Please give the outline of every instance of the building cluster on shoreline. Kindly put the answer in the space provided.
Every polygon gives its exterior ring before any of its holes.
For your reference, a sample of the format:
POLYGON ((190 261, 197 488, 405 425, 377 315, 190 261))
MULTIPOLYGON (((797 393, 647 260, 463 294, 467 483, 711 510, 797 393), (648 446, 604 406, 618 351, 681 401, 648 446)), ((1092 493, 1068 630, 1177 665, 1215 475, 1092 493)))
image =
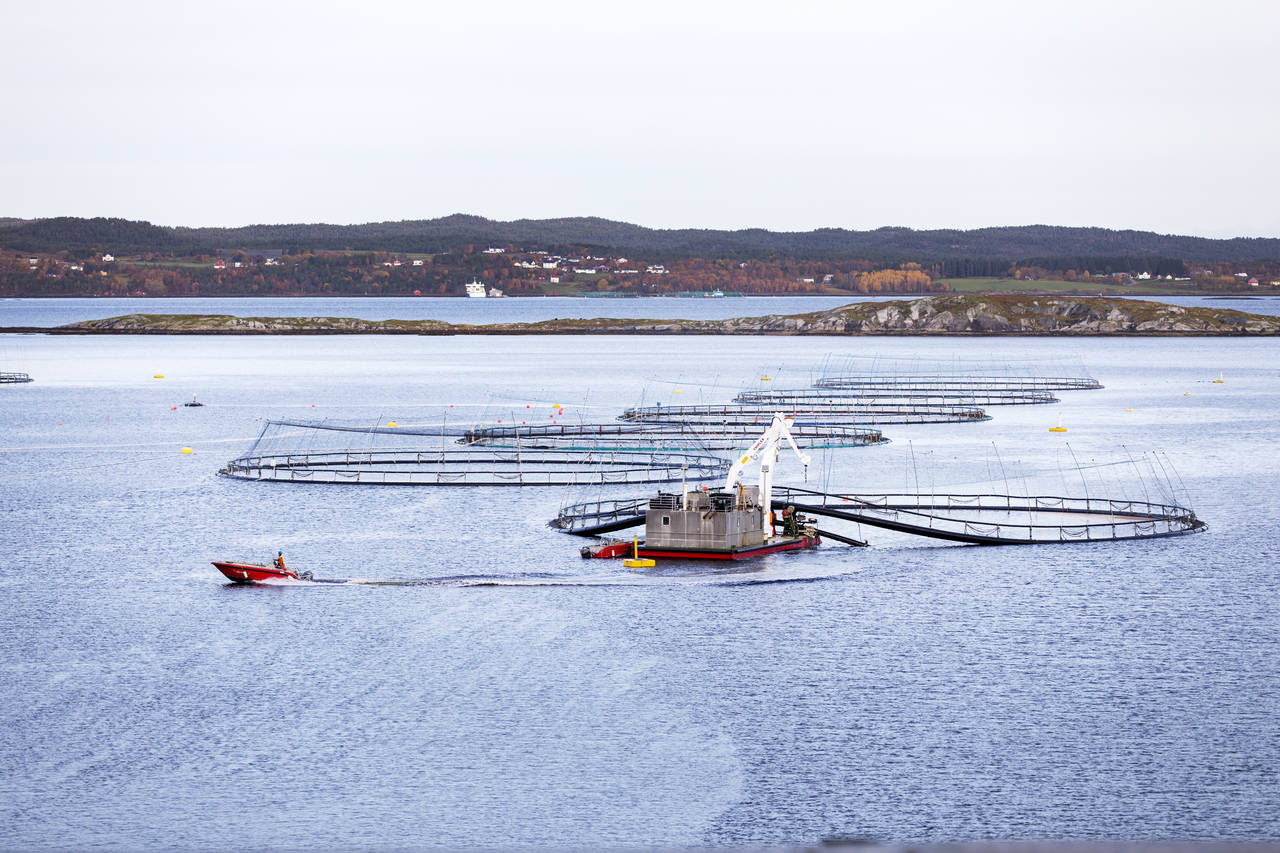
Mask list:
MULTIPOLYGON (((147 296, 244 295, 475 296, 468 282, 484 282, 486 296, 500 293, 513 296, 574 295, 642 296, 738 293, 748 295, 921 295, 951 291, 951 284, 941 278, 941 266, 915 263, 890 264, 862 259, 819 260, 784 257, 752 258, 687 257, 638 259, 629 253, 482 245, 435 253, 351 250, 227 249, 192 255, 145 253, 118 255, 109 249, 39 253, 0 252, 0 296, 147 296)), ((1261 262, 1254 265, 1198 264, 1193 266, 1165 261, 1163 267, 1129 270, 1050 269, 1012 264, 1007 275, 988 278, 993 290, 1012 289, 998 281, 1015 281, 1028 291, 1057 292, 1079 285, 1106 285, 1109 292, 1132 287, 1143 293, 1173 292, 1236 293, 1280 289, 1280 265, 1261 262)))

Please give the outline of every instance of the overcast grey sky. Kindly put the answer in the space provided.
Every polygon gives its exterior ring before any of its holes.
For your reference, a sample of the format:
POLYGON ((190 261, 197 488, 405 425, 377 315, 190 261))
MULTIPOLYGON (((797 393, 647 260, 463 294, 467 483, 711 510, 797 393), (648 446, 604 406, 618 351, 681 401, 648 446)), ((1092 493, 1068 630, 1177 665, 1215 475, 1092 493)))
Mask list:
POLYGON ((1010 224, 1095 225, 1216 236, 1280 236, 1280 62, 1278 5, 1263 0, 1062 2, 912 0, 864 2, 527 2, 104 2, 7 2, 0 119, 1 216, 120 216, 171 225, 238 225, 259 222, 362 222, 472 213, 500 219, 595 215, 657 227, 772 228, 975 227, 1010 224))

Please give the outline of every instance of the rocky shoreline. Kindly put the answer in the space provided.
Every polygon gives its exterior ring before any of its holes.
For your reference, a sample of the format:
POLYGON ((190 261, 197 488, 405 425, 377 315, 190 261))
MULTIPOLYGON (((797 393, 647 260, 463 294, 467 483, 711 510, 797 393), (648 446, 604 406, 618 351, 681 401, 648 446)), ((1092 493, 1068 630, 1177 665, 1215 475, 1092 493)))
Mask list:
POLYGON ((1101 297, 1036 297, 1030 296, 950 294, 911 300, 856 303, 825 311, 798 314, 710 320, 557 319, 536 322, 480 325, 454 324, 439 321, 369 320, 324 317, 244 318, 222 315, 129 315, 66 325, 48 329, 4 329, 59 334, 195 334, 242 335, 327 334, 505 335, 592 334, 685 335, 846 335, 1072 336, 1280 336, 1280 317, 1257 315, 1225 308, 1190 308, 1149 301, 1101 297))

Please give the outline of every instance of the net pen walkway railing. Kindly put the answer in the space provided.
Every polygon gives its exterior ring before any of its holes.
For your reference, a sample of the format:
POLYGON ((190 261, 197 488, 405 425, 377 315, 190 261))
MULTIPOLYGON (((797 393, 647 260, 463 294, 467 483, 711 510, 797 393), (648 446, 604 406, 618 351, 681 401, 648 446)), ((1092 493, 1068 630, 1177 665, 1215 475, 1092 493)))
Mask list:
POLYGON ((894 388, 909 387, 918 389, 1008 391, 1098 390, 1104 386, 1094 378, 1083 376, 1021 376, 966 374, 900 374, 896 375, 858 374, 844 374, 820 377, 814 384, 814 388, 894 388))
POLYGON ((278 482, 373 485, 446 486, 553 486, 666 483, 682 480, 704 480, 724 476, 729 464, 719 457, 705 454, 670 452, 534 450, 477 448, 433 449, 416 450, 336 451, 247 455, 230 461, 219 473, 233 479, 278 482))
MULTIPOLYGON (((862 425, 947 423, 983 421, 991 419, 981 408, 961 405, 925 406, 886 404, 807 403, 780 409, 799 424, 829 424, 862 425)), ((774 411, 764 407, 741 404, 719 405, 649 406, 626 409, 618 419, 623 421, 658 423, 692 423, 752 425, 762 429, 770 423, 774 411)))
POLYGON ((1123 499, 1045 495, 954 494, 834 494, 794 487, 779 487, 775 492, 775 507, 782 501, 803 511, 934 538, 978 544, 1029 544, 1058 542, 1139 539, 1199 532, 1207 527, 1189 508, 1180 505, 1123 499))
POLYGON ((902 386, 890 388, 831 388, 785 389, 762 391, 743 391, 734 398, 735 403, 764 406, 801 407, 816 403, 851 405, 946 406, 964 405, 970 406, 1051 404, 1060 401, 1050 391, 1040 390, 1005 391, 978 389, 941 389, 902 386))
MULTIPOLYGON (((786 486, 776 488, 772 509, 779 510, 789 506, 801 512, 936 539, 970 544, 1003 545, 1114 541, 1182 535, 1204 531, 1207 527, 1189 508, 1173 504, 1120 499, 1042 495, 958 494, 838 494, 786 486)), ((581 536, 592 536, 643 524, 651 498, 626 498, 583 502, 562 507, 550 526, 581 536)))
MULTIPOLYGON (((527 426, 488 426, 468 430, 458 443, 498 447, 567 448, 613 447, 642 450, 739 450, 758 437, 761 428, 753 424, 631 422, 626 423, 576 424, 555 424, 527 426)), ((834 424, 802 424, 792 428, 792 435, 800 446, 813 449, 867 446, 889 442, 879 430, 834 424)))

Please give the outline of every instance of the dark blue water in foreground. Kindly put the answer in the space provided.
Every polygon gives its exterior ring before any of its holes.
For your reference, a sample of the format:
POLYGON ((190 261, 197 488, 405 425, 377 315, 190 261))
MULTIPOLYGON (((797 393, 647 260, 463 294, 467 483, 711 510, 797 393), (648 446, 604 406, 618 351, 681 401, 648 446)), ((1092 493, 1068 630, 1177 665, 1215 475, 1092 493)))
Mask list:
MULTIPOLYGON (((0 387, 0 833, 8 847, 133 849, 663 847, 806 843, 837 834, 906 841, 988 838, 1280 838, 1280 583, 1277 579, 1280 385, 1273 340, 1033 340, 513 338, 131 338, 0 336, 0 368, 30 371, 37 383, 0 387), (609 419, 620 407, 657 400, 717 402, 768 374, 776 384, 804 384, 827 357, 848 354, 1085 363, 1106 389, 1064 394, 1060 406, 996 408, 989 423, 885 428, 892 445, 816 454, 809 482, 860 490, 1033 490, 1160 497, 1154 472, 1128 460, 1144 449, 1165 450, 1174 486, 1212 526, 1204 535, 1144 542, 986 549, 942 545, 863 529, 874 547, 785 554, 730 569, 674 563, 645 574, 577 556, 577 543, 544 527, 562 503, 595 496, 596 490, 309 487, 221 480, 215 470, 246 447, 265 416, 325 417, 364 422, 546 418, 560 402, 571 419, 609 419), (409 583, 233 587, 208 564, 214 557, 266 558, 277 549, 318 575, 409 583), (197 392, 207 407, 171 409, 197 392), (1069 434, 1048 434, 1060 411, 1069 434)), ((796 466, 784 456, 778 471, 797 482, 796 466)))

